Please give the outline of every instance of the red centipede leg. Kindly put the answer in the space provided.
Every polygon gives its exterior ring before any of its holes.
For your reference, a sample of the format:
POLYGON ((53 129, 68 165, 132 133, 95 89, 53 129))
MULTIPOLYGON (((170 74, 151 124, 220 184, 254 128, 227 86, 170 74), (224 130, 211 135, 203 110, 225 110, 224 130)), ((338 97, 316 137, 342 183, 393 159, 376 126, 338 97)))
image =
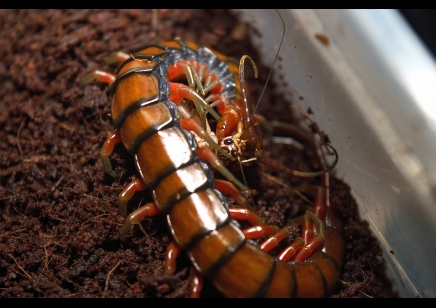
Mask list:
POLYGON ((263 225, 259 226, 255 226, 244 229, 242 231, 247 239, 251 239, 258 238, 269 235, 276 234, 278 231, 278 227, 275 225, 263 225))
POLYGON ((256 225, 263 225, 265 224, 265 220, 258 215, 253 211, 246 208, 242 208, 230 207, 229 212, 232 218, 238 220, 242 220, 249 221, 251 224, 256 225))
POLYGON ((195 86, 193 78, 192 73, 193 72, 189 73, 189 64, 180 62, 176 62, 168 68, 168 80, 179 80, 184 77, 186 77, 186 79, 187 83, 191 86, 195 86))
POLYGON ((210 147, 217 151, 224 156, 231 160, 234 159, 230 156, 231 155, 222 149, 220 147, 210 136, 194 119, 190 118, 187 119, 180 119, 180 125, 185 129, 195 133, 196 134, 206 142, 210 145, 210 147))
MULTIPOLYGON (((327 196, 328 189, 320 186, 310 185, 306 184, 299 188, 298 191, 308 193, 315 196, 314 207, 313 212, 321 221, 325 222, 326 216, 326 211, 329 204, 329 200, 327 196)), ((303 222, 303 233, 306 231, 313 230, 312 235, 315 231, 315 223, 307 216, 307 221, 303 222)), ((328 173, 326 176, 328 177, 328 173)))
POLYGON ((291 260, 297 262, 302 262, 308 258, 313 252, 313 251, 321 245, 322 245, 325 239, 324 230, 324 226, 325 226, 324 222, 319 219, 314 213, 307 211, 306 214, 308 216, 314 221, 316 225, 317 233, 311 240, 304 245, 291 260))
MULTIPOLYGON (((308 193, 315 197, 313 213, 319 220, 325 224, 326 220, 326 214, 327 210, 330 206, 329 193, 329 173, 326 172, 323 176, 322 186, 308 185, 303 185, 298 191, 308 193)), ((306 243, 309 243, 313 238, 315 236, 317 227, 314 220, 307 215, 303 216, 302 231, 303 237, 306 243)))
POLYGON ((117 63, 121 63, 125 61, 130 58, 130 55, 121 51, 115 51, 117 52, 106 53, 99 56, 96 58, 103 58, 106 64, 111 65, 109 64, 117 63))
MULTIPOLYGON (((284 262, 286 262, 291 259, 296 262, 302 262, 308 258, 312 254, 315 249, 323 243, 324 239, 324 233, 323 231, 324 223, 315 216, 314 214, 310 213, 313 217, 309 217, 309 214, 305 214, 303 222, 303 238, 297 237, 293 243, 282 251, 278 256, 278 259, 284 262), (307 222, 311 220, 311 218, 316 220, 316 223, 319 234, 314 235, 314 233, 311 229, 307 228, 307 222), (306 246, 305 243, 309 243, 306 246)), ((279 242, 285 238, 288 234, 287 228, 284 228, 274 235, 260 244, 260 248, 267 251, 277 246, 279 242)))
POLYGON ((109 158, 114 148, 117 143, 121 142, 121 137, 119 129, 115 129, 107 138, 105 142, 100 151, 100 155, 102 163, 103 163, 104 171, 110 175, 111 176, 115 178, 117 177, 117 174, 112 170, 112 166, 109 158))
MULTIPOLYGON (((164 265, 164 272, 169 275, 173 275, 176 270, 176 258, 181 254, 182 249, 177 243, 174 239, 173 239, 168 246, 165 254, 164 265)), ((190 281, 190 298, 199 298, 201 291, 203 288, 203 277, 195 268, 191 268, 190 281)))
POLYGON ((318 247, 324 242, 325 236, 323 235, 318 234, 313 238, 311 242, 310 242, 299 250, 297 253, 291 260, 295 262, 301 262, 305 261, 308 257, 312 255, 313 251, 318 247))
MULTIPOLYGON (((313 213, 307 214, 304 215, 302 225, 302 234, 303 238, 298 237, 295 241, 278 255, 278 259, 285 262, 291 259, 296 262, 301 262, 308 258, 312 254, 314 250, 322 244, 324 240, 324 228, 326 213, 326 205, 329 205, 329 201, 327 192, 329 187, 328 183, 329 175, 326 173, 323 179, 323 187, 308 185, 305 186, 300 190, 315 195, 315 204, 313 213)), ((263 242, 260 246, 263 250, 267 251, 278 245, 279 241, 285 238, 287 235, 284 228, 277 233, 277 234, 263 242)))
POLYGON ((285 227, 286 228, 284 228, 280 230, 275 234, 266 240, 264 241, 259 245, 261 249, 267 252, 268 251, 275 247, 283 240, 289 235, 289 229, 285 227))
POLYGON ((303 247, 305 243, 303 239, 299 237, 297 237, 293 243, 282 251, 278 256, 278 259, 284 262, 286 262, 290 259, 303 247))
POLYGON ((326 203, 328 200, 326 193, 326 189, 322 187, 318 187, 315 198, 314 210, 313 211, 316 217, 317 216, 321 221, 325 222, 326 216, 326 203))
POLYGON ((191 270, 190 285, 190 297, 193 298, 199 298, 200 296, 200 294, 203 288, 203 283, 204 279, 202 274, 198 272, 195 268, 192 268, 191 270))
POLYGON ((88 84, 95 80, 108 84, 111 84, 116 78, 116 76, 107 72, 106 72, 99 70, 94 70, 86 75, 82 78, 79 86, 82 89, 88 84))
MULTIPOLYGON (((263 242, 259 245, 261 249, 267 252, 273 248, 277 247, 280 242, 286 238, 289 234, 289 229, 285 227, 275 234, 263 242)), ((301 237, 297 237, 293 243, 285 249, 278 255, 278 259, 284 262, 288 261, 290 259, 303 247, 305 242, 301 237)))
POLYGON ((229 212, 232 218, 238 220, 245 220, 251 223, 256 226, 247 228, 242 230, 247 239, 252 239, 273 234, 270 238, 261 243, 260 248, 265 251, 268 251, 275 247, 284 239, 288 236, 289 232, 288 228, 284 228, 279 231, 277 226, 273 225, 265 225, 265 220, 259 216, 253 211, 243 208, 230 207, 229 212))
MULTIPOLYGON (((95 80, 105 83, 110 84, 116 79, 116 76, 110 73, 104 71, 98 70, 94 70, 83 77, 80 82, 80 88, 82 89, 88 84, 95 80)), ((118 52, 114 52, 107 54, 102 55, 106 63, 110 65, 117 62, 120 63, 125 61, 131 56, 123 52, 119 51, 118 52)))
POLYGON ((177 243, 174 239, 173 239, 168 246, 166 250, 164 262, 164 269, 165 273, 170 275, 175 273, 176 268, 176 260, 182 250, 182 249, 177 243))
POLYGON ((146 186, 142 178, 138 177, 131 181, 118 196, 119 204, 119 214, 123 216, 126 216, 127 212, 127 204, 129 200, 133 197, 136 192, 144 190, 146 186))
POLYGON ((216 179, 214 181, 214 185, 216 189, 220 191, 221 193, 229 195, 234 199, 237 204, 245 208, 249 206, 248 200, 244 197, 239 189, 232 183, 228 181, 216 179))
POLYGON ((217 110, 221 117, 223 121, 222 123, 218 122, 217 124, 216 131, 217 137, 220 139, 226 136, 230 136, 237 129, 238 123, 242 123, 240 120, 241 116, 234 105, 221 103, 216 106, 217 110))
POLYGON ((139 208, 127 216, 123 226, 120 231, 120 240, 124 240, 125 236, 129 231, 134 224, 139 224, 139 223, 143 218, 148 217, 154 216, 158 214, 159 214, 159 210, 154 202, 150 202, 139 208))
POLYGON ((241 189, 251 193, 251 191, 243 184, 225 167, 221 161, 213 152, 210 148, 197 148, 196 152, 200 158, 201 159, 206 161, 209 162, 212 167, 219 172, 231 182, 233 183, 241 189))
POLYGON ((193 89, 183 84, 179 83, 169 82, 170 90, 169 99, 176 104, 178 104, 184 99, 188 99, 192 101, 196 107, 199 112, 200 117, 202 122, 202 127, 204 128, 206 127, 205 122, 206 121, 205 114, 205 110, 211 114, 218 122, 222 122, 221 118, 215 110, 204 100, 202 96, 193 89))
POLYGON ((302 221, 302 236, 304 240, 305 243, 309 243, 313 238, 315 236, 315 232, 313 229, 315 225, 308 215, 304 215, 302 221))

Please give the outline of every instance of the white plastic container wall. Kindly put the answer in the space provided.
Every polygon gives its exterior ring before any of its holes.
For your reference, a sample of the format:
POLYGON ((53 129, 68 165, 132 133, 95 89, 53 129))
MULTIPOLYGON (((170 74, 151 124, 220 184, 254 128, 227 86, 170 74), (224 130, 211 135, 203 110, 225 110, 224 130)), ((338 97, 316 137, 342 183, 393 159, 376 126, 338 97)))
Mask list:
MULTIPOLYGON (((353 196, 357 201, 361 217, 369 223, 373 232, 378 238, 388 264, 388 274, 394 281, 395 287, 402 297, 436 297, 436 241, 436 193, 436 65, 435 60, 397 10, 280 10, 280 14, 285 22, 285 38, 280 51, 282 71, 276 65, 275 76, 284 75, 295 104, 304 110, 311 107, 314 112, 313 119, 329 136, 332 143, 339 153, 336 175, 351 186, 353 196), (328 43, 321 41, 316 35, 328 38, 328 43)), ((242 18, 254 25, 263 35, 252 39, 257 42, 266 64, 272 65, 284 29, 276 10, 251 10, 242 10, 242 18)))

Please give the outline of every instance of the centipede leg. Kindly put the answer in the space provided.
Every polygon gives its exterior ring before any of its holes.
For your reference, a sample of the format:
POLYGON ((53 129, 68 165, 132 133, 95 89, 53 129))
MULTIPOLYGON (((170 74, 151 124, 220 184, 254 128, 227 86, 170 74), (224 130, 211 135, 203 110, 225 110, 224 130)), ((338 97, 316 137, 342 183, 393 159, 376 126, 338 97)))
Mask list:
POLYGON ((228 181, 216 179, 214 181, 214 185, 216 189, 217 189, 222 193, 229 195, 234 199, 237 204, 245 208, 249 208, 251 207, 248 202, 248 200, 244 197, 239 189, 232 183, 228 181))
POLYGON ((139 208, 127 216, 123 226, 120 231, 120 240, 124 240, 125 236, 129 231, 134 224, 139 224, 139 223, 143 218, 147 217, 151 217, 159 214, 159 210, 155 203, 154 202, 150 202, 139 208))
MULTIPOLYGON (((319 219, 316 215, 308 211, 307 212, 303 220, 307 222, 303 224, 303 235, 304 239, 298 236, 293 243, 282 251, 278 256, 279 260, 286 262, 290 259, 295 262, 302 262, 312 255, 313 251, 323 243, 325 238, 324 231, 324 222, 319 219), (317 233, 314 236, 314 232, 310 229, 308 229, 307 221, 313 220, 315 221, 317 233)), ((289 232, 287 228, 284 228, 260 244, 260 248, 265 251, 268 251, 275 247, 284 239, 288 236, 289 232)))
POLYGON ((285 249, 277 256, 280 261, 286 262, 296 255, 297 252, 303 247, 304 247, 305 242, 304 241, 301 237, 297 237, 293 243, 285 249))
POLYGON ((253 211, 245 208, 243 208, 229 207, 229 212, 232 218, 238 220, 242 220, 249 221, 251 224, 256 225, 263 225, 265 224, 265 220, 258 215, 253 211))
POLYGON ((193 298, 199 298, 200 296, 200 294, 203 288, 203 283, 204 279, 202 274, 198 272, 195 268, 191 268, 190 287, 190 297, 193 298))
POLYGON ((182 248, 177 243, 174 239, 173 239, 168 246, 166 250, 164 262, 164 269, 165 273, 170 275, 175 273, 176 268, 176 260, 182 250, 182 248))
MULTIPOLYGON (((80 88, 82 89, 88 84, 95 80, 105 83, 110 84, 116 79, 116 76, 110 73, 104 71, 98 70, 94 70, 83 77, 80 82, 80 88)), ((120 51, 110 53, 101 55, 100 57, 103 57, 104 61, 109 65, 117 62, 121 63, 127 60, 131 56, 120 51)))
POLYGON ((240 116, 237 110, 235 105, 222 102, 221 96, 215 94, 211 94, 206 100, 206 102, 212 102, 211 106, 216 106, 217 110, 221 117, 222 121, 217 123, 216 132, 218 138, 220 139, 226 136, 229 136, 237 129, 238 125, 243 123, 240 120, 240 116))
POLYGON ((229 207, 229 211, 230 215, 233 219, 240 220, 244 220, 248 221, 254 225, 254 226, 243 229, 242 231, 247 239, 251 239, 258 238, 269 235, 276 234, 278 231, 278 227, 274 225, 265 225, 265 220, 258 215, 254 211, 244 208, 229 207))
POLYGON ((304 240, 305 243, 309 243, 313 238, 316 230, 313 229, 315 226, 313 222, 308 215, 305 214, 303 217, 302 222, 302 236, 304 240))
POLYGON ((303 192, 309 192, 315 196, 315 205, 313 212, 307 211, 303 218, 302 227, 302 235, 304 239, 298 239, 290 246, 285 249, 278 257, 280 260, 284 261, 291 260, 295 262, 303 262, 310 256, 313 254, 314 250, 323 244, 325 239, 325 235, 324 228, 325 230, 326 207, 329 203, 328 193, 329 191, 328 173, 324 174, 322 187, 310 185, 303 186, 303 192))
POLYGON ((103 163, 104 171, 110 175, 111 176, 115 178, 117 177, 117 174, 113 171, 111 163, 109 158, 114 148, 117 143, 121 142, 121 135, 119 130, 115 129, 108 137, 100 151, 100 155, 102 163, 103 163))
POLYGON ((107 84, 111 84, 116 78, 116 76, 107 72, 99 70, 94 70, 86 75, 82 78, 79 86, 82 89, 88 84, 96 80, 107 84))
POLYGON ((209 112, 218 122, 223 122, 218 114, 196 91, 189 87, 183 84, 170 82, 169 81, 170 89, 169 99, 176 104, 179 104, 183 99, 187 99, 191 100, 194 104, 198 112, 201 119, 203 129, 206 128, 206 122, 205 111, 209 112))
MULTIPOLYGON (((313 254, 314 250, 323 244, 325 240, 325 225, 326 213, 330 206, 329 195, 329 175, 327 172, 324 174, 322 186, 309 185, 305 185, 299 188, 299 191, 309 193, 315 196, 315 199, 313 212, 307 211, 303 218, 302 225, 302 238, 298 237, 295 241, 278 255, 278 259, 284 262, 291 260, 294 262, 302 262, 304 261, 313 254)), ((286 238, 288 234, 288 228, 284 228, 260 244, 260 248, 265 251, 268 251, 277 246, 278 246, 279 242, 286 238)))
POLYGON ((198 64, 195 60, 195 63, 179 62, 178 62, 171 66, 168 70, 168 76, 169 80, 173 80, 182 75, 185 75, 186 77, 187 82, 190 88, 195 89, 196 85, 201 94, 204 95, 204 92, 200 77, 199 76, 195 68, 196 64, 198 65, 198 64))
POLYGON ((110 65, 111 64, 117 63, 121 63, 125 61, 130 58, 130 55, 121 51, 115 51, 117 52, 106 53, 99 56, 96 58, 103 58, 106 64, 110 65))
POLYGON ((144 190, 146 186, 142 178, 138 177, 131 181, 118 196, 119 204, 119 214, 123 216, 126 216, 127 212, 127 204, 128 202, 133 196, 136 192, 144 190))
POLYGON ((230 215, 233 219, 240 220, 250 221, 254 226, 247 228, 242 230, 246 238, 250 239, 259 238, 264 236, 273 235, 273 236, 264 242, 264 246, 260 248, 268 251, 274 247, 289 234, 286 228, 279 231, 277 226, 273 225, 265 225, 265 220, 258 215, 254 211, 244 208, 229 207, 229 211, 230 215))
MULTIPOLYGON (((269 238, 260 244, 260 248, 266 252, 278 246, 280 242, 286 238, 289 234, 289 229, 285 227, 269 238)), ((300 249, 304 247, 305 242, 301 237, 297 237, 294 242, 280 253, 277 257, 281 261, 285 262, 292 258, 300 249)))
POLYGON ((253 239, 275 234, 278 232, 278 227, 275 225, 257 225, 259 226, 254 226, 247 228, 243 229, 242 231, 247 239, 253 239))
POLYGON ((195 133, 210 145, 214 150, 218 151, 223 155, 230 159, 232 159, 232 158, 229 154, 219 147, 219 146, 209 135, 194 119, 189 118, 187 119, 180 119, 180 123, 183 128, 190 131, 195 133))
POLYGON ((197 153, 200 158, 201 159, 206 161, 210 163, 213 168, 219 172, 231 182, 235 184, 240 189, 248 192, 251 193, 251 191, 232 174, 224 165, 221 161, 213 152, 210 148, 197 148, 197 153))
MULTIPOLYGON (((166 250, 164 262, 164 270, 166 274, 171 275, 176 271, 176 259, 180 254, 182 250, 181 246, 177 244, 177 242, 173 239, 168 246, 166 250)), ((193 267, 191 269, 191 273, 189 278, 190 282, 190 298, 199 298, 201 292, 203 288, 203 275, 199 272, 193 267)))
POLYGON ((308 215, 304 215, 302 223, 302 231, 303 237, 306 243, 309 243, 313 238, 317 232, 316 220, 320 225, 321 221, 324 225, 326 222, 326 216, 327 212, 330 208, 329 187, 330 175, 326 172, 322 178, 322 185, 318 186, 306 184, 298 188, 298 191, 310 194, 315 197, 313 212, 315 219, 311 219, 308 215))

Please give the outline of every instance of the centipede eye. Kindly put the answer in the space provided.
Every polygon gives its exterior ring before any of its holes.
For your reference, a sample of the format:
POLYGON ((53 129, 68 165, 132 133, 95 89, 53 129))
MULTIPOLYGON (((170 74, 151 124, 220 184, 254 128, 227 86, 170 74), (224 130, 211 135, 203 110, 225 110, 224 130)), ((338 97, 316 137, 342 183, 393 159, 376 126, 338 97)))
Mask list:
POLYGON ((225 145, 230 145, 234 143, 233 139, 232 139, 228 138, 230 139, 225 139, 224 142, 225 145))

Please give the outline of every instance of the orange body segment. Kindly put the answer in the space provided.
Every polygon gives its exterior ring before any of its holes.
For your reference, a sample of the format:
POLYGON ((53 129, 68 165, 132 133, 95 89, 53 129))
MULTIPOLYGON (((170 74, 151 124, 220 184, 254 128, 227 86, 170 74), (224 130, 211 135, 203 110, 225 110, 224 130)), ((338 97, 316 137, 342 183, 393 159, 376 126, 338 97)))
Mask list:
POLYGON ((238 248, 245 242, 245 238, 241 230, 231 223, 229 223, 211 232, 199 240, 197 242, 188 252, 189 257, 198 271, 204 274, 208 278, 213 279, 214 274, 218 271, 220 266, 227 261, 238 248))
POLYGON ((148 103, 157 101, 158 97, 158 87, 159 83, 157 77, 153 75, 133 74, 122 79, 117 82, 117 91, 115 91, 112 104, 112 117, 115 123, 120 122, 119 118, 127 115, 132 108, 140 102, 146 102, 148 103))
POLYGON ((262 296, 266 290, 272 277, 273 270, 275 265, 273 258, 261 250, 257 247, 250 244, 246 243, 235 253, 213 278, 214 284, 217 288, 219 290, 230 297, 253 297, 262 296))
POLYGON ((213 192, 214 191, 208 189, 197 193, 192 194, 178 202, 177 205, 172 208, 167 217, 169 225, 175 239, 182 247, 191 246, 195 243, 196 240, 208 234, 226 222, 229 216, 221 201, 213 192))
POLYGON ((162 128, 170 124, 173 120, 172 116, 167 106, 161 102, 142 107, 136 110, 127 116, 120 130, 123 144, 129 152, 134 153, 136 145, 143 139, 162 128))

